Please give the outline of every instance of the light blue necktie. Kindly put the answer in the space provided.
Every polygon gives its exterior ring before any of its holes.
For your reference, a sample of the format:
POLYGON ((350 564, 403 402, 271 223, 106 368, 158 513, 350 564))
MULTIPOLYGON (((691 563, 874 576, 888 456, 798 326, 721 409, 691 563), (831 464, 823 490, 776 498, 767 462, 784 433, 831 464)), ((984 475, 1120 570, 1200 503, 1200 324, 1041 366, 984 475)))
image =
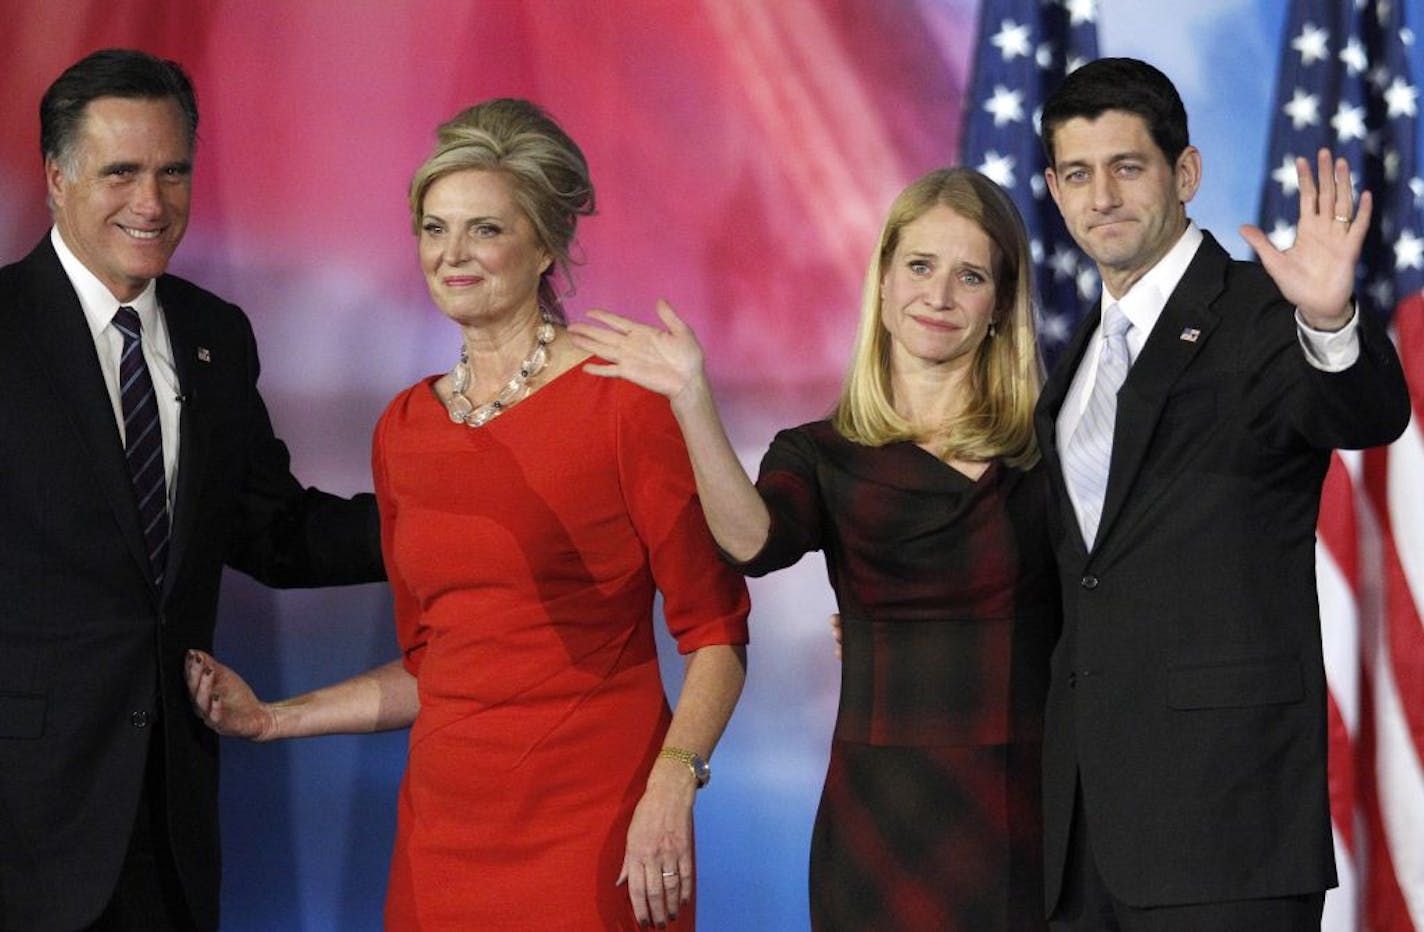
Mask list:
POLYGON ((1079 523, 1086 546, 1092 549, 1102 515, 1112 450, 1118 392, 1125 380, 1130 364, 1126 333, 1133 326, 1115 302, 1104 310, 1102 326, 1104 341, 1099 358, 1096 377, 1088 403, 1080 420, 1063 451, 1064 476, 1076 503, 1079 523))

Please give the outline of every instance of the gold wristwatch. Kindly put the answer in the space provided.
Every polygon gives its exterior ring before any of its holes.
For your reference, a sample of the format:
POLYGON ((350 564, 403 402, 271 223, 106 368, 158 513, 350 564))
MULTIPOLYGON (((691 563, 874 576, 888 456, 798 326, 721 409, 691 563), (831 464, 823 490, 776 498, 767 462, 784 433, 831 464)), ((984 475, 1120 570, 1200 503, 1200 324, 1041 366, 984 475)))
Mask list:
POLYGON ((678 747, 668 746, 661 749, 658 755, 658 759, 670 759, 680 761, 688 766, 695 780, 696 788, 700 790, 710 782, 711 774, 710 766, 701 756, 692 751, 678 747))

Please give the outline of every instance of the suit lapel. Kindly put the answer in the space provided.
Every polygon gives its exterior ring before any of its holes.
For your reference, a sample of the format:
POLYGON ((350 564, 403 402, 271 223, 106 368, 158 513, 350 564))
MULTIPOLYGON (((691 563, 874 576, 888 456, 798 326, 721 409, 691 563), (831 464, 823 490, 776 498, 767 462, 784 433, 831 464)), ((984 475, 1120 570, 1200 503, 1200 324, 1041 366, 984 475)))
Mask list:
POLYGON ((183 397, 180 408, 178 461, 168 570, 165 577, 165 588, 170 587, 179 576, 182 562, 188 550, 200 503, 199 494, 208 445, 199 414, 204 400, 202 366, 207 363, 198 356, 202 340, 198 323, 199 317, 193 310, 182 305, 165 278, 158 279, 158 297, 167 328, 180 392, 183 397))
POLYGON ((16 303, 28 315, 11 330, 23 340, 31 340, 36 359, 53 386, 57 412, 73 422, 77 437, 94 469, 95 478, 114 515, 121 534, 145 579, 152 579, 132 483, 114 415, 111 397, 100 370, 93 337, 79 301, 47 236, 25 261, 31 298, 16 303))
POLYGON ((1225 270, 1231 259, 1208 233, 1200 248, 1167 302, 1153 330, 1119 392, 1111 462, 1098 539, 1106 542, 1133 488, 1160 417, 1174 384, 1207 344, 1220 319, 1212 304, 1223 289, 1225 270))

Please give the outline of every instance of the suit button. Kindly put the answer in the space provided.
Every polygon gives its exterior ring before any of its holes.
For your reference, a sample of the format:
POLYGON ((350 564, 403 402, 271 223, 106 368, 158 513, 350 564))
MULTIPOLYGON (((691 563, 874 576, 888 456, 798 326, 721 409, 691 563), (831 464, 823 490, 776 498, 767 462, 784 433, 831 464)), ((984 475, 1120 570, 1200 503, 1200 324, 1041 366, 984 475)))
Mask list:
POLYGON ((1086 575, 1081 578, 1080 584, 1084 589, 1091 590, 1096 589, 1099 584, 1099 579, 1093 575, 1086 575))
POLYGON ((133 727, 140 728, 146 727, 150 721, 150 717, 148 712, 140 710, 132 712, 130 716, 130 723, 133 727))

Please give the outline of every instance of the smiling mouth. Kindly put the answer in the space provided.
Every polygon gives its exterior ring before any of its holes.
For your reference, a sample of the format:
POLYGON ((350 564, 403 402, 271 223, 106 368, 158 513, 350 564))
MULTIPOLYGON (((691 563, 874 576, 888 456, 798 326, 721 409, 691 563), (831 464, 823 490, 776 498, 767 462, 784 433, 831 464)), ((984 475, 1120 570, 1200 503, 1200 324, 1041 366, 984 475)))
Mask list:
POLYGON ((924 317, 916 315, 912 315, 914 319, 922 325, 928 328, 939 331, 950 331, 960 329, 959 325, 949 321, 943 321, 924 317))
POLYGON ((119 228, 127 235, 131 238, 142 241, 150 241, 158 239, 161 236, 163 229, 149 230, 142 230, 120 225, 119 228))
POLYGON ((442 279, 443 284, 449 287, 459 287, 473 285, 478 283, 483 280, 478 277, 454 277, 442 279))

